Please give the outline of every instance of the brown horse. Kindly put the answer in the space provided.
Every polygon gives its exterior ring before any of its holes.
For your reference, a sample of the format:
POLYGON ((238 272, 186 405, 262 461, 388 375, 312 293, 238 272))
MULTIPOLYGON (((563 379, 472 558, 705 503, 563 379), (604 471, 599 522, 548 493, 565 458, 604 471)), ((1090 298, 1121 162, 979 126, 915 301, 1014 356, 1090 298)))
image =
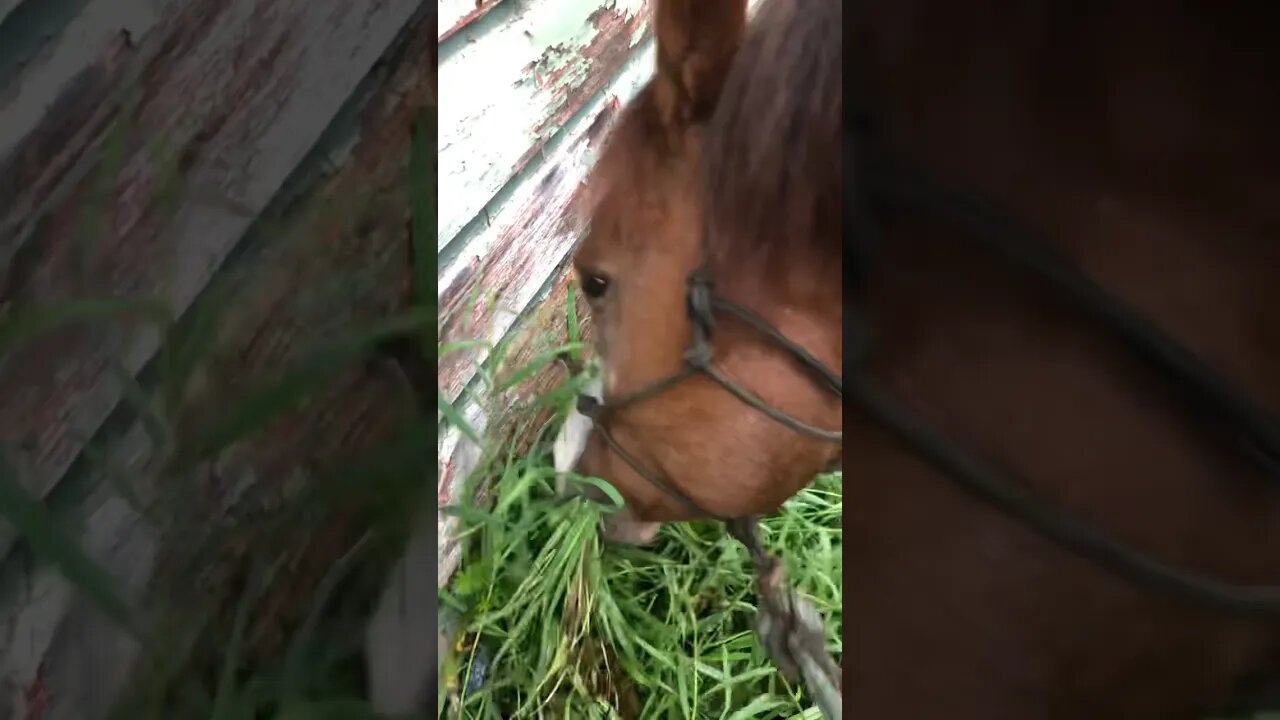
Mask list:
MULTIPOLYGON (((1280 100, 1268 81, 1280 67, 1265 18, 1186 4, 1042 2, 1021 4, 905 1, 873 4, 845 31, 858 104, 869 126, 848 150, 903 158, 942 184, 985 199, 1126 306, 1143 315, 1262 407, 1280 407, 1280 335, 1266 313, 1280 304, 1280 246, 1266 236, 1280 230, 1280 100)), ((853 368, 972 455, 1122 543, 1169 564, 1238 586, 1280 582, 1280 485, 1216 430, 1186 390, 1132 352, 1071 293, 991 250, 946 212, 867 191, 845 254, 851 317, 870 330, 869 348, 853 368)), ((1228 705, 1261 680, 1280 678, 1280 631, 1272 592, 1269 616, 1232 612, 1087 556, 956 485, 956 473, 885 431, 885 418, 851 409, 843 454, 850 460, 846 523, 845 699, 855 716, 873 718, 1195 718, 1228 705)), ((652 85, 631 105, 592 182, 600 192, 592 233, 575 258, 592 301, 611 394, 623 394, 674 371, 690 338, 684 284, 706 236, 717 288, 760 312, 830 366, 840 360, 841 295, 829 192, 840 185, 841 138, 822 111, 840 103, 830 30, 840 20, 837 3, 775 0, 766 6, 744 45, 740 2, 658 6, 659 71, 652 85)), ((696 375, 608 419, 620 444, 703 506, 723 516, 768 511, 831 457, 826 446, 781 428, 696 375)), ((756 335, 727 324, 714 335, 715 356, 741 383, 796 416, 827 427, 841 416, 818 387, 756 335)), ((615 482, 641 521, 680 519, 686 513, 594 436, 579 468, 615 482)), ((876 186, 878 164, 855 170, 849 187, 876 186)))
MULTIPOLYGON (((767 4, 748 43, 758 58, 785 56, 814 81, 805 91, 759 83, 759 74, 734 61, 744 41, 746 3, 742 0, 664 0, 656 11, 657 68, 653 80, 625 109, 589 181, 594 201, 591 229, 572 258, 591 306, 595 341, 605 367, 604 396, 622 398, 680 372, 694 332, 686 303, 689 274, 699 267, 713 280, 716 294, 752 310, 826 368, 839 368, 842 360, 840 208, 840 55, 839 4, 822 2, 816 15, 801 14, 807 3, 784 0, 767 4), (796 132, 789 155, 756 146, 732 147, 733 138, 708 125, 722 90, 774 108, 777 113, 755 119, 781 131, 796 132), (738 172, 761 183, 753 190, 772 199, 749 216, 726 215, 707 225, 702 161, 710 156, 739 163, 731 168, 713 167, 712 173, 738 172), (824 53, 783 53, 779 45, 801 40, 824 53), (776 103, 776 93, 787 93, 788 103, 776 103)), ((639 542, 652 537, 661 521, 687 519, 704 512, 732 518, 774 511, 837 455, 840 443, 800 434, 753 408, 705 374, 694 374, 651 396, 610 411, 606 423, 617 448, 593 432, 577 471, 610 480, 628 500, 623 516, 613 518, 612 537, 639 542), (672 485, 691 502, 685 503, 661 490, 660 483, 672 485), (636 467, 651 469, 658 482, 645 478, 636 467)), ((816 383, 787 353, 745 323, 719 316, 710 340, 715 368, 769 405, 810 426, 840 431, 840 398, 816 383)))

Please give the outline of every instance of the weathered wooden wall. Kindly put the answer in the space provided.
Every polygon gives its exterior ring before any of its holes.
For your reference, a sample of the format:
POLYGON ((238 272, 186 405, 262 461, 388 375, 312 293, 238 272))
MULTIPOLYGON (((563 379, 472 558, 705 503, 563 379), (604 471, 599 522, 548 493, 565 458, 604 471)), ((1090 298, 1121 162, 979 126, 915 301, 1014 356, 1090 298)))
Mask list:
MULTIPOLYGON (((85 298, 159 296, 176 322, 171 329, 142 322, 78 325, 8 349, 0 359, 0 449, 30 496, 44 501, 52 517, 111 575, 128 600, 142 600, 169 569, 188 566, 192 554, 211 547, 209 568, 233 566, 256 544, 278 554, 286 569, 279 593, 264 600, 264 615, 292 617, 323 571, 355 539, 349 525, 331 516, 267 539, 236 520, 281 509, 320 469, 356 456, 386 435, 404 413, 402 378, 363 365, 340 373, 298 411, 217 459, 155 484, 166 442, 149 431, 135 391, 152 389, 160 353, 212 318, 193 382, 183 388, 173 433, 214 414, 232 397, 308 350, 316 340, 367 325, 405 306, 409 298, 407 162, 414 118, 435 111, 436 7, 426 0, 0 0, 0 320, 53 303, 85 298), (146 511, 159 507, 182 512, 156 522, 146 511)), ((126 679, 136 647, 0 520, 0 718, 98 718, 126 679)), ((215 577, 196 577, 189 591, 214 605, 226 599, 215 577)), ((272 627, 253 630, 269 644, 272 627)))
MULTIPOLYGON (((619 108, 639 90, 652 72, 651 9, 645 0, 507 0, 503 2, 441 2, 441 23, 438 203, 439 298, 441 343, 508 340, 511 366, 564 338, 563 312, 569 251, 579 238, 586 222, 577 207, 584 179, 619 108)), ((439 393, 461 408, 473 426, 482 431, 500 410, 481 401, 476 372, 489 356, 484 346, 450 351, 439 359, 439 393)), ((439 436, 439 504, 456 501, 460 482, 474 463, 476 449, 455 429, 447 429, 439 436)), ((442 517, 438 531, 438 582, 443 585, 457 564, 457 547, 451 542, 452 521, 442 517)), ((535 377, 535 386, 554 380, 535 377)))

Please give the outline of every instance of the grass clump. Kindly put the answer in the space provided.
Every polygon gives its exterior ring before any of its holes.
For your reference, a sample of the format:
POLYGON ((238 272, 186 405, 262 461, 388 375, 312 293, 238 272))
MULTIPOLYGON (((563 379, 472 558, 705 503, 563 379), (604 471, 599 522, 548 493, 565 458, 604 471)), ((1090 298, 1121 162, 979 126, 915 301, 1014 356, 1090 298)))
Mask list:
MULTIPOLYGON (((754 634, 756 615, 753 579, 746 551, 715 522, 666 524, 654 547, 624 548, 603 545, 595 530, 602 514, 615 510, 582 498, 557 499, 549 442, 537 442, 529 455, 506 457, 496 468, 491 510, 473 506, 451 508, 463 521, 467 551, 456 578, 441 600, 461 615, 461 632, 445 667, 446 681, 441 690, 442 716, 454 718, 818 718, 822 716, 801 688, 789 687, 765 655, 754 634)), ((841 619, 841 493, 839 473, 823 475, 761 524, 764 543, 785 559, 789 581, 814 602, 826 620, 828 648, 839 654, 841 619)))

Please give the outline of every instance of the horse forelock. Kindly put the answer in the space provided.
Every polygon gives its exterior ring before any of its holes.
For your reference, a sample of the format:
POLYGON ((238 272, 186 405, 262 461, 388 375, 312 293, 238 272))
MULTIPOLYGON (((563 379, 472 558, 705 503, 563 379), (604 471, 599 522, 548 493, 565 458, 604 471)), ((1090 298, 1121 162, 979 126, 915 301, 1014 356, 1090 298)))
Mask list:
MULTIPOLYGON (((712 273, 720 283, 772 290, 780 283, 790 287, 841 281, 842 170, 841 6, 833 0, 767 0, 746 36, 717 100, 716 110, 699 132, 704 185, 705 233, 712 273)), ((585 200, 591 217, 634 211, 633 205, 676 163, 689 159, 685 136, 665 126, 650 85, 623 109, 591 174, 585 200)))
POLYGON ((841 266, 842 77, 841 4, 830 0, 771 0, 762 8, 734 62, 704 137, 708 246, 715 276, 755 284, 776 280, 791 285, 798 274, 809 282, 838 280, 841 266))

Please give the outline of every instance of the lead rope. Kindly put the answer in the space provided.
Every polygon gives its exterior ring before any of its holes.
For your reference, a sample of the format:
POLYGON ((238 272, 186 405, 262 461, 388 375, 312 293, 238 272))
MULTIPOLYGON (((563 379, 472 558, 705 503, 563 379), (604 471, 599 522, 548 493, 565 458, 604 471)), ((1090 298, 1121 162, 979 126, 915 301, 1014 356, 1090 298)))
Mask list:
MULTIPOLYGON (((843 718, 839 668, 826 650, 824 620, 813 604, 785 583, 783 564, 779 558, 766 550, 760 538, 757 516, 722 519, 728 532, 746 547, 755 571, 758 600, 757 635, 770 658, 791 684, 802 682, 826 718, 836 720, 843 718)), ((836 442, 841 442, 842 431, 828 431, 808 425, 773 408, 718 371, 712 364, 711 338, 716 308, 728 311, 786 350, 838 396, 842 397, 842 381, 835 374, 749 309, 715 296, 705 262, 690 275, 688 282, 687 309, 692 324, 693 340, 686 358, 687 365, 708 374, 742 401, 781 423, 804 434, 836 442)))
POLYGON ((612 450, 646 480, 684 505, 696 515, 707 515, 724 523, 728 532, 746 547, 755 572, 758 600, 757 634, 769 658, 792 685, 801 681, 827 719, 839 720, 842 716, 842 700, 839 667, 825 649, 825 622, 818 610, 805 598, 785 585, 781 560, 764 548, 758 532, 758 517, 727 518, 705 510, 681 491, 650 472, 618 443, 601 420, 602 407, 593 397, 579 396, 578 409, 595 423, 595 427, 612 450))
POLYGON ((766 550, 759 537, 757 517, 745 517, 726 521, 728 532, 746 546, 756 573, 759 606, 758 610, 757 633, 767 654, 788 681, 794 684, 801 681, 826 718, 838 720, 842 717, 842 700, 839 668, 826 650, 824 620, 816 608, 800 594, 786 586, 783 576, 783 565, 780 559, 766 550))
MULTIPOLYGON (((839 668, 826 649, 823 617, 810 602, 785 584, 783 564, 779 558, 766 550, 760 538, 757 517, 751 517, 723 519, 728 532, 745 546, 755 571, 758 600, 757 636, 770 659, 790 683, 802 682, 826 718, 837 720, 843 718, 839 668)), ((729 311, 763 335, 783 347, 838 395, 842 397, 842 382, 832 372, 749 309, 715 296, 704 262, 689 278, 688 311, 693 328, 693 341, 685 362, 710 376, 742 401, 781 423, 801 433, 837 442, 841 441, 841 431, 830 432, 809 425, 778 411, 719 372, 711 362, 711 337, 716 309, 729 311)))

